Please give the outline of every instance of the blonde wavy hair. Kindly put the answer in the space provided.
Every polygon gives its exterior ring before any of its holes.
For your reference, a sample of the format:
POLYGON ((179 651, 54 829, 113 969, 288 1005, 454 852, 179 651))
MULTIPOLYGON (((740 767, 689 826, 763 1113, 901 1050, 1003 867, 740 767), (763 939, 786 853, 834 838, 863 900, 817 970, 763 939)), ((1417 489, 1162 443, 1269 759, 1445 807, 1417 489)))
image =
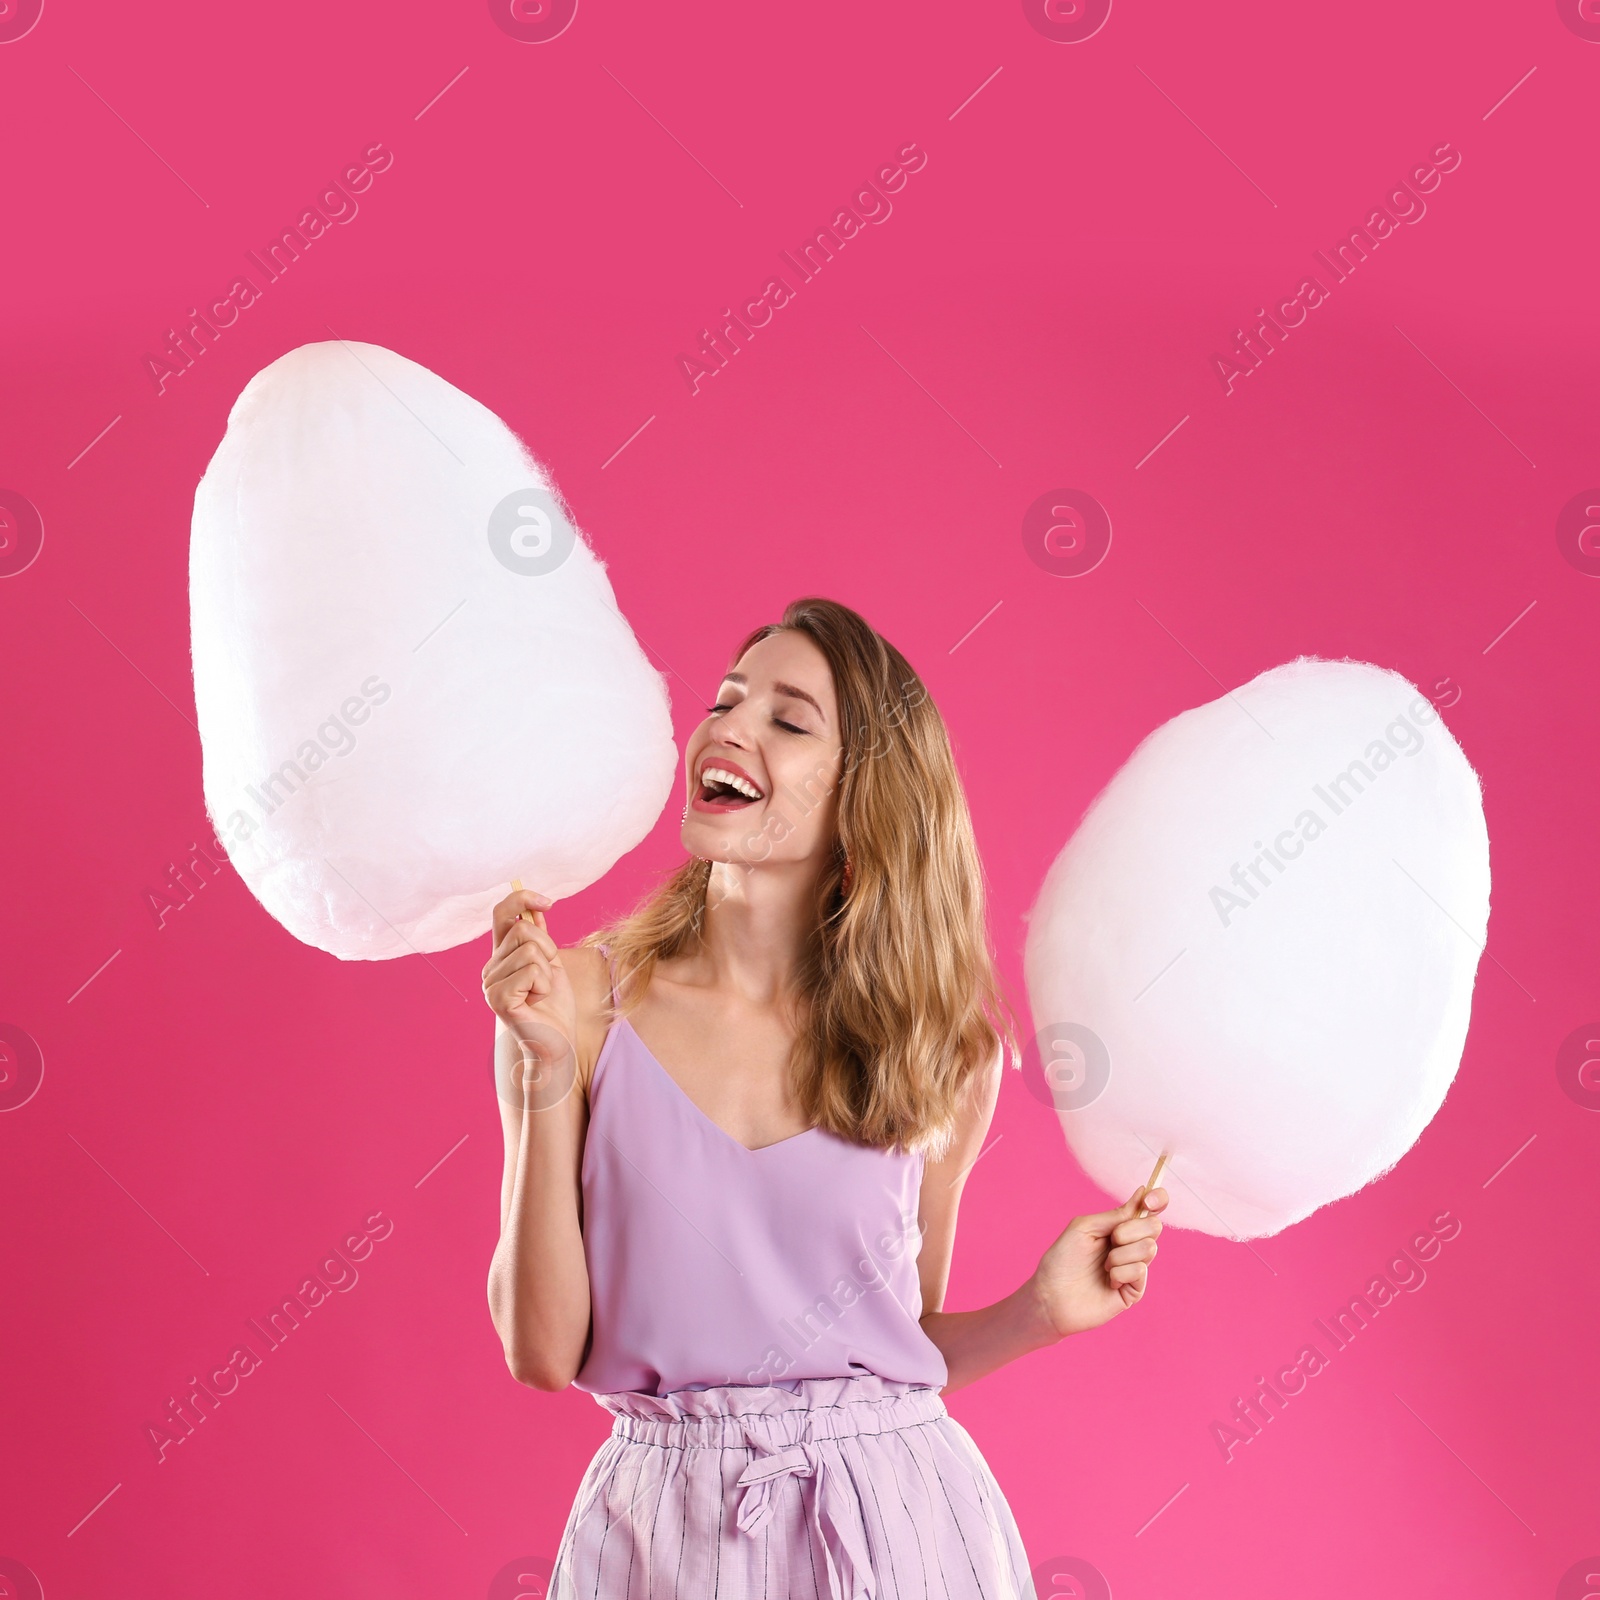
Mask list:
MULTIPOLYGON (((831 667, 840 716, 843 757, 838 792, 836 849, 820 880, 816 920, 797 976, 798 1030, 790 1062, 796 1094, 809 1122, 859 1144, 923 1150, 936 1159, 948 1147, 964 1089, 1005 1048, 1015 1066, 1018 1055, 1013 1015, 1000 987, 987 937, 983 876, 968 808, 943 720, 908 661, 854 610, 814 596, 790 603, 779 622, 752 631, 733 660, 776 631, 794 630, 816 643, 831 667)), ((616 1016, 626 1015, 643 998, 656 962, 691 953, 700 941, 713 863, 693 858, 665 878, 631 913, 585 938, 584 945, 605 945, 618 975, 616 1016)), ((798 798, 812 805, 826 797, 821 790, 798 798)))

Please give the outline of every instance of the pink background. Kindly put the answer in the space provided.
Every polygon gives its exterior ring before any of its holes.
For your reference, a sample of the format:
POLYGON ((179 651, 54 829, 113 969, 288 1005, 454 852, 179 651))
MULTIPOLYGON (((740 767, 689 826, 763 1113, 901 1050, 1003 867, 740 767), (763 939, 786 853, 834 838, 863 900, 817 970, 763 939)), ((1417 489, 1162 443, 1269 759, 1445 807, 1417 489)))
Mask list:
MULTIPOLYGON (((1417 1148, 1384 1182, 1255 1247, 1169 1233, 1145 1305, 951 1398, 1011 1497, 1033 1560, 1089 1563, 1124 1597, 1548 1594, 1600 1547, 1593 1438, 1598 1096, 1557 1071, 1557 1048, 1596 1017, 1594 712, 1600 584, 1557 548, 1560 508, 1597 483, 1596 28, 1550 3, 1505 7, 1118 4, 1092 39, 1054 42, 1022 8, 584 4, 559 38, 519 43, 478 3, 449 8, 48 5, 34 29, 0 47, 9 334, 0 484, 39 508, 43 551, 0 587, 6 774, 3 1021, 39 1044, 43 1083, 0 1121, 4 1291, 0 1555, 54 1596, 487 1595, 503 1567, 548 1558, 606 1418, 588 1398, 520 1389, 506 1372, 484 1301, 501 1162, 476 944, 423 961, 344 965, 292 941, 226 867, 158 926, 145 898, 205 830, 188 663, 186 564, 191 496, 240 387, 286 349, 334 335, 392 346, 492 406, 551 464, 691 727, 737 636, 804 591, 855 604, 915 660, 954 730, 993 886, 992 934, 1018 998, 1024 909, 1082 808, 1155 724, 1301 652, 1390 665, 1433 691, 1486 786, 1495 902, 1461 1076, 1417 1148), (691 395, 676 359, 908 141, 928 163, 751 344, 691 395), (1253 1441, 1224 1461, 1211 1426, 1443 1210, 1462 1224, 1426 1272, 1253 1441), (1324 251, 1446 140, 1463 159, 1389 241, 1228 395, 1210 365, 1258 305, 1293 294, 1324 251), (394 154, 358 205, 159 395, 144 361, 375 140, 394 154), (192 1375, 222 1365, 259 1317, 376 1211, 394 1226, 325 1305, 159 1464, 143 1432, 192 1375), (1115 527, 1110 555, 1087 577, 1057 577, 1029 558, 1021 522, 1039 495, 1068 486, 1095 496, 1115 527)), ((1013 1078, 968 1191, 950 1306, 1009 1292, 1068 1217, 1109 1203, 1068 1159, 1052 1115, 1013 1078)), ((670 823, 552 921, 567 940, 625 904, 679 852, 670 823)), ((5 1094, 26 1085, 14 1034, 5 1094)))

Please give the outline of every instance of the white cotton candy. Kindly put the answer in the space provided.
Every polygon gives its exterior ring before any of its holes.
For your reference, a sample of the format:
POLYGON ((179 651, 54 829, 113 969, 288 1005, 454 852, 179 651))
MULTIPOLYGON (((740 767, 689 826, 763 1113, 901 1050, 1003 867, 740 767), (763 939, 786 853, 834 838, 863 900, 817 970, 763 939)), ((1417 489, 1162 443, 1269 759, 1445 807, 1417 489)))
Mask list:
POLYGON ((195 498, 190 569, 194 677, 208 812, 232 861, 265 908, 299 939, 345 959, 376 959, 447 948, 483 933, 511 878, 559 899, 595 881, 651 828, 672 785, 676 761, 666 690, 619 612, 603 566, 574 528, 548 476, 494 413, 426 369, 382 347, 338 341, 303 346, 271 364, 244 388, 195 498))
POLYGON ((1428 699, 1397 673, 1360 663, 1302 659, 1267 672, 1227 696, 1179 715, 1148 737, 1102 792, 1048 873, 1030 919, 1025 975, 1044 1060, 1060 1059, 1055 1102, 1068 1143, 1089 1176, 1120 1201, 1148 1178, 1158 1153, 1172 1151, 1164 1177, 1172 1224, 1239 1239, 1274 1233, 1381 1176, 1410 1148, 1442 1103, 1460 1061, 1489 907, 1488 843, 1478 779, 1428 699), (1095 1039, 1103 1044, 1110 1074, 1081 1076, 1095 1039))

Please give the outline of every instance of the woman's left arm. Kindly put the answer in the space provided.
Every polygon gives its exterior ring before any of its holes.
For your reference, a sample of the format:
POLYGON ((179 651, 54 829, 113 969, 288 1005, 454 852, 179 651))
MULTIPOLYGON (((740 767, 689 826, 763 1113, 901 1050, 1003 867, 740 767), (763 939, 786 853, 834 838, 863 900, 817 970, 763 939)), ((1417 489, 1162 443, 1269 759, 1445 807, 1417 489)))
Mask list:
POLYGON ((1142 1297, 1162 1226, 1158 1215, 1168 1202, 1165 1190, 1139 1187, 1121 1208, 1074 1218, 1045 1253, 1034 1273, 1014 1293, 983 1309, 951 1313, 942 1310, 950 1270, 960 1196, 969 1173, 983 1151, 1005 1067, 999 1055, 987 1072, 975 1074, 949 1151, 924 1169, 919 1210, 922 1238, 919 1267, 924 1312, 920 1324, 944 1356, 948 1371, 946 1391, 957 1389, 1023 1355, 1110 1320, 1142 1297), (1139 1218, 1141 1206, 1153 1214, 1139 1218))

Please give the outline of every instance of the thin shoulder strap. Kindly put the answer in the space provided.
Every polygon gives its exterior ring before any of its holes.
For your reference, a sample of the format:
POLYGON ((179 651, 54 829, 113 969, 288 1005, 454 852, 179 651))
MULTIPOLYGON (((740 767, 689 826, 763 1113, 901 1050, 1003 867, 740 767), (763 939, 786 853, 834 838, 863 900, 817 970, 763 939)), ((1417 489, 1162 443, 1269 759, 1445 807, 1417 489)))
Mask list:
POLYGON ((615 967, 610 954, 609 947, 602 942, 597 947, 602 956, 606 966, 609 986, 608 1001, 611 1010, 615 1012, 618 1005, 618 999, 615 967))

